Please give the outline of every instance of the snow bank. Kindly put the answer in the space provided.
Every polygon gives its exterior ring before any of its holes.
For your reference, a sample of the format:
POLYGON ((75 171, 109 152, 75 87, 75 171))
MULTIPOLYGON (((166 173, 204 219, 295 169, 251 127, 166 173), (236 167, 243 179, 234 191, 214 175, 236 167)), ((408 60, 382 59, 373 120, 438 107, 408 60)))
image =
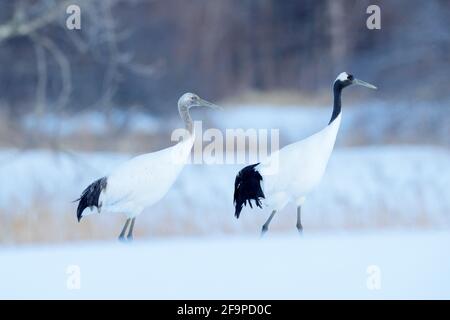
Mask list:
POLYGON ((306 232, 302 238, 295 234, 279 237, 271 235, 264 239, 236 237, 232 238, 182 239, 136 242, 132 244, 112 243, 96 243, 79 245, 15 248, 0 248, 0 298, 25 298, 92 299, 96 298, 153 299, 305 299, 313 298, 402 299, 448 299, 450 295, 450 234, 446 232, 387 233, 310 235, 306 232), (80 288, 75 289, 79 279, 80 288))
MULTIPOLYGON (((304 207, 304 228, 332 228, 397 226, 448 227, 450 223, 450 152, 446 149, 427 147, 398 147, 341 148, 336 150, 332 156, 328 169, 319 188, 308 197, 304 207)), ((76 204, 71 203, 91 181, 106 174, 121 162, 127 160, 131 155, 100 153, 90 153, 75 155, 37 151, 20 152, 3 150, 0 154, 0 210, 14 214, 26 214, 37 203, 44 200, 51 214, 74 216, 76 204)), ((241 219, 236 221, 233 216, 232 192, 235 175, 242 165, 188 165, 166 197, 140 217, 140 225, 148 225, 153 232, 160 233, 162 227, 165 233, 183 234, 188 223, 195 234, 250 231, 256 232, 269 212, 265 209, 250 210, 245 207, 241 219), (166 226, 168 216, 171 220, 170 226, 166 226)), ((295 226, 295 208, 289 206, 273 220, 273 229, 286 230, 295 226)), ((95 215, 86 219, 98 219, 95 215)))
POLYGON ((140 112, 126 112, 115 110, 103 113, 97 111, 85 112, 71 116, 63 115, 58 115, 49 113, 37 118, 35 114, 28 115, 22 118, 21 125, 26 129, 35 133, 46 134, 50 136, 57 135, 63 137, 87 132, 96 135, 104 135, 109 133, 112 128, 126 128, 128 132, 154 134, 160 130, 162 121, 148 114, 140 112))

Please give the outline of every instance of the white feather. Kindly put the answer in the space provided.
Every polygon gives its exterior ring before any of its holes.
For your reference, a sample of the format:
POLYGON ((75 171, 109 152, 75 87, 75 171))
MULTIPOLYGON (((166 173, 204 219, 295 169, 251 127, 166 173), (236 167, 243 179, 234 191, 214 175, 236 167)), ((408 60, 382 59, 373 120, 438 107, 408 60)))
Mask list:
POLYGON ((310 192, 318 185, 324 174, 329 159, 335 143, 336 137, 341 121, 341 115, 339 115, 331 124, 315 134, 305 139, 286 146, 273 154, 261 163, 257 168, 263 177, 263 190, 266 198, 264 203, 275 210, 280 210, 290 202, 292 201, 299 205, 303 203, 306 195, 310 192))
POLYGON ((339 74, 335 81, 340 80, 340 81, 344 81, 348 79, 349 74, 347 72, 343 72, 339 74))
POLYGON ((175 181, 185 164, 190 154, 194 141, 194 135, 190 137, 174 146, 156 152, 138 156, 124 163, 116 169, 108 177, 108 181, 106 190, 100 197, 100 202, 102 202, 102 212, 111 212, 124 213, 129 217, 133 217, 140 214, 144 208, 150 206, 163 198, 175 181))

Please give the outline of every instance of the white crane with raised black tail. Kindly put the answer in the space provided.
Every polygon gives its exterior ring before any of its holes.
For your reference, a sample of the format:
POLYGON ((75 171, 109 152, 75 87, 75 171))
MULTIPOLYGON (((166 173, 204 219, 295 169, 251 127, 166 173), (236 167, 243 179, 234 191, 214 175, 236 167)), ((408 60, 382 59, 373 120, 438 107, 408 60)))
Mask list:
POLYGON ((268 231, 269 225, 276 212, 281 210, 290 202, 294 202, 297 207, 297 229, 301 233, 303 229, 301 222, 301 207, 305 200, 306 195, 318 185, 324 173, 335 143, 341 120, 341 94, 343 89, 353 84, 364 86, 373 89, 377 89, 373 85, 357 79, 353 75, 343 72, 336 79, 333 86, 334 104, 332 115, 328 125, 323 129, 315 134, 297 142, 286 146, 275 152, 259 163, 245 167, 236 175, 234 195, 235 215, 238 219, 244 205, 248 204, 252 207, 251 200, 254 200, 256 205, 261 208, 262 201, 273 211, 262 227, 262 234, 268 231))
POLYGON ((185 124, 186 130, 186 137, 174 146, 159 151, 138 156, 122 164, 106 177, 100 178, 87 187, 76 201, 79 201, 77 212, 78 222, 84 216, 97 212, 122 213, 126 215, 127 219, 118 240, 125 240, 125 235, 129 226, 127 239, 131 240, 136 217, 147 207, 156 203, 166 194, 175 181, 187 161, 194 143, 195 136, 193 123, 189 111, 193 107, 207 107, 215 109, 219 107, 202 99, 194 93, 186 93, 178 100, 178 107, 179 113, 185 124))

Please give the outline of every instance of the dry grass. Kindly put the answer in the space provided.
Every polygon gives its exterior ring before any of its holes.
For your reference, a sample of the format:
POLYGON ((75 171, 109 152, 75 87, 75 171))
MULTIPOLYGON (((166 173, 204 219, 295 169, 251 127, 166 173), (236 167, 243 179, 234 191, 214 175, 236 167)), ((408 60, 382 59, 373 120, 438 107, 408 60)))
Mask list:
MULTIPOLYGON (((67 208, 60 213, 42 203, 35 202, 35 206, 15 212, 0 211, 0 244, 9 245, 36 243, 58 243, 91 240, 108 240, 115 241, 126 219, 120 215, 93 215, 84 218, 81 223, 77 223, 74 208, 67 208)), ((205 236, 217 234, 259 234, 261 226, 267 217, 263 214, 257 212, 246 215, 237 220, 229 213, 213 213, 225 219, 218 220, 212 220, 213 216, 207 215, 199 221, 190 215, 182 215, 167 211, 153 216, 150 211, 138 217, 134 234, 137 239, 158 237, 189 236, 205 236), (211 230, 205 226, 211 225, 211 230)), ((373 208, 376 212, 371 220, 362 221, 357 213, 347 215, 343 221, 336 225, 329 224, 325 218, 312 221, 304 221, 304 227, 307 232, 320 232, 336 230, 350 230, 357 231, 373 229, 380 230, 394 228, 432 229, 436 227, 436 223, 424 212, 412 219, 406 219, 400 212, 389 212, 381 208, 373 208)), ((281 211, 271 225, 271 232, 278 233, 295 232, 295 215, 281 211)), ((190 212, 195 212, 190 208, 185 208, 190 212)))

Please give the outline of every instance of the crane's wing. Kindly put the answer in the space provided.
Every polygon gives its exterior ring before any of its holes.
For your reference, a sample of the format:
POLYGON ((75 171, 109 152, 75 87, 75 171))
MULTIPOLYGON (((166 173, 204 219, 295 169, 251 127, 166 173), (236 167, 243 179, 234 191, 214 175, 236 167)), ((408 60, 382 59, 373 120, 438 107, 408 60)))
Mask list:
POLYGON ((135 210, 140 210, 160 200, 167 192, 174 182, 187 161, 192 145, 188 140, 188 143, 182 142, 172 147, 155 152, 138 156, 124 163, 112 172, 108 177, 108 185, 105 193, 101 195, 101 199, 108 210, 127 212, 135 210))

